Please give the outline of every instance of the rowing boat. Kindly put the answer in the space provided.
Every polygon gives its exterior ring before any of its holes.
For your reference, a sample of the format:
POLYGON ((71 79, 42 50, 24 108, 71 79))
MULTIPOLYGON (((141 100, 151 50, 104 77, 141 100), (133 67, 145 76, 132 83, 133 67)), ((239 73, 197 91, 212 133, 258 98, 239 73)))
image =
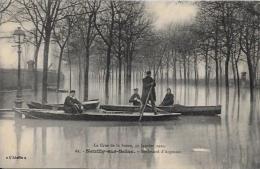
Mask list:
MULTIPOLYGON (((58 110, 64 110, 64 105, 62 104, 44 104, 37 102, 32 101, 29 103, 27 103, 27 106, 31 109, 41 109, 58 110)), ((99 103, 98 99, 93 99, 95 100, 89 100, 85 102, 82 102, 82 104, 84 108, 84 110, 89 110, 96 109, 99 104, 99 103)))
MULTIPOLYGON (((83 113, 79 114, 70 114, 66 113, 65 114, 63 110, 57 110, 37 109, 31 109, 23 110, 15 109, 15 112, 18 113, 22 114, 26 117, 24 118, 41 119, 62 120, 74 120, 95 121, 138 121, 141 114, 137 113, 128 114, 122 113, 114 113, 94 112, 88 112, 84 111, 83 113)), ((167 114, 160 114, 154 115, 154 113, 145 113, 142 119, 142 121, 165 121, 174 119, 178 119, 176 118, 182 114, 177 113, 167 114)))
POLYGON ((61 93, 68 93, 69 91, 70 90, 62 89, 58 89, 55 87, 47 87, 48 92, 49 91, 53 91, 61 93))
MULTIPOLYGON (((160 113, 167 113, 165 112, 174 113, 180 113, 183 115, 206 115, 208 116, 212 115, 216 115, 221 114, 221 105, 215 106, 185 106, 177 104, 173 105, 175 106, 158 106, 157 108, 163 111, 163 112, 160 113)), ((108 111, 123 111, 127 113, 132 112, 138 112, 140 111, 140 107, 136 106, 126 105, 100 105, 100 107, 98 108, 108 111)), ((144 111, 147 112, 151 112, 153 111, 152 108, 147 106, 144 111)))
MULTIPOLYGON (((100 123, 98 123, 95 121, 87 121, 87 123, 84 121, 78 121, 75 123, 71 123, 68 119, 67 121, 61 120, 49 120, 35 119, 21 118, 23 119, 16 118, 15 121, 15 125, 18 126, 23 126, 29 128, 44 127, 42 128, 51 127, 56 127, 73 128, 77 128, 82 127, 86 128, 95 127, 109 127, 136 126, 138 122, 138 121, 134 122, 130 122, 110 121, 104 121, 100 123)), ((183 125, 196 126, 196 127, 205 125, 210 126, 219 126, 221 123, 221 117, 219 116, 187 116, 179 118, 182 120, 157 121, 154 121, 142 123, 141 123, 137 125, 152 127, 156 127, 171 128, 177 125, 183 125)))

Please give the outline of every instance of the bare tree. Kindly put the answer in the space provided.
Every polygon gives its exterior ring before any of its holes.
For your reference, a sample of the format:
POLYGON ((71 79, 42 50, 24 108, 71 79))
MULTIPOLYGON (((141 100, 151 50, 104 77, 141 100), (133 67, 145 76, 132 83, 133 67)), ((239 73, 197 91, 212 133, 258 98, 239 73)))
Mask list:
POLYGON ((105 9, 102 9, 102 13, 100 13, 98 19, 96 14, 95 16, 95 27, 99 35, 107 46, 106 55, 106 69, 105 88, 105 93, 106 101, 108 101, 109 95, 109 87, 110 71, 111 57, 113 42, 114 33, 115 17, 115 8, 116 2, 112 1, 110 1, 105 3, 104 6, 105 9))
POLYGON ((85 63, 84 82, 84 100, 88 100, 89 77, 89 64, 90 52, 90 48, 93 43, 94 39, 95 39, 97 34, 94 26, 95 20, 95 16, 96 16, 101 4, 101 1, 94 1, 83 0, 79 1, 79 6, 81 7, 74 9, 79 11, 80 12, 74 11, 79 14, 76 17, 76 23, 75 25, 80 34, 79 35, 84 47, 85 51, 85 63))
POLYGON ((124 27, 124 32, 125 32, 123 37, 124 45, 124 56, 126 64, 126 85, 125 87, 126 91, 131 91, 132 68, 132 65, 134 57, 134 53, 143 39, 148 35, 147 32, 149 32, 150 25, 150 20, 144 16, 144 4, 139 2, 128 2, 128 4, 125 4, 124 14, 126 15, 127 19, 126 18, 126 23, 124 27))
POLYGON ((34 61, 34 90, 36 90, 37 92, 38 86, 38 76, 37 72, 38 66, 38 58, 39 52, 43 39, 43 34, 44 28, 41 23, 41 20, 38 15, 36 15, 37 12, 35 7, 31 4, 30 3, 23 0, 17 0, 15 4, 15 10, 18 11, 14 16, 15 21, 19 23, 27 33, 27 38, 28 42, 34 46, 34 53, 33 57, 34 61), (30 22, 33 23, 33 27, 32 29, 28 29, 24 26, 23 25, 29 22, 30 24, 30 22))
POLYGON ((247 63, 248 65, 249 77, 250 85, 251 101, 253 101, 254 97, 254 91, 256 79, 256 73, 260 57, 259 55, 260 51, 260 41, 259 37, 260 33, 260 21, 259 23, 260 16, 258 15, 252 15, 252 13, 248 12, 248 7, 250 10, 250 6, 252 7, 253 4, 249 2, 250 3, 244 4, 241 6, 243 10, 240 17, 243 20, 240 20, 240 36, 239 43, 242 51, 246 56, 247 63))
POLYGON ((58 66, 57 85, 57 91, 60 87, 60 81, 61 65, 63 57, 63 54, 68 41, 70 37, 71 31, 73 24, 73 23, 72 19, 68 16, 65 21, 59 22, 56 23, 54 31, 53 30, 54 36, 54 40, 58 45, 60 49, 59 56, 58 66))
POLYGON ((19 3, 26 9, 27 13, 26 13, 31 19, 34 26, 38 32, 42 37, 44 41, 43 62, 43 69, 42 90, 42 101, 43 103, 47 103, 47 97, 48 75, 48 64, 49 52, 51 37, 54 28, 57 21, 62 20, 66 17, 66 13, 64 11, 68 9, 70 7, 76 4, 77 3, 72 1, 72 0, 68 2, 63 0, 58 0, 54 1, 50 0, 19 0, 19 3))
POLYGON ((0 3, 0 25, 1 25, 3 21, 2 21, 4 13, 6 13, 6 12, 10 6, 12 2, 12 0, 1 0, 0 3))

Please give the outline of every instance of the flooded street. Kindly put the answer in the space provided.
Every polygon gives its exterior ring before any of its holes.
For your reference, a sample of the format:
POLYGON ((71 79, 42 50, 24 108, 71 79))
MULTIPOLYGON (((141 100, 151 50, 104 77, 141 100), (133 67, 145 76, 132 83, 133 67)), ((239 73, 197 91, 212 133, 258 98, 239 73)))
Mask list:
POLYGON ((0 168, 77 168, 102 169, 260 169, 260 13, 260 1, 147 1, 122 1, 82 0, 76 1, 54 0, 0 0, 0 168))
MULTIPOLYGON (((219 98, 219 104, 222 104, 222 112, 221 116, 212 117, 194 116, 186 116, 182 117, 178 120, 163 122, 147 122, 139 123, 135 122, 131 123, 123 122, 98 122, 68 121, 17 119, 9 119, 1 118, 0 123, 0 165, 7 167, 63 167, 106 168, 113 168, 117 169, 126 168, 143 168, 184 169, 255 169, 260 168, 260 128, 259 121, 260 117, 258 99, 256 104, 249 104, 249 93, 247 89, 241 89, 240 102, 237 93, 231 88, 228 102, 226 101, 225 90, 221 88, 219 98), (95 149, 95 145, 99 145, 99 148, 107 150, 112 147, 102 147, 102 145, 116 145, 125 146, 123 150, 133 150, 137 153, 87 153, 87 149, 95 149), (9 156, 17 156, 26 157, 26 159, 5 159, 9 156), (154 145, 151 147, 141 147, 141 145, 154 145), (148 150, 155 152, 145 153, 148 150)), ((175 95, 175 103, 189 105, 217 105, 215 88, 211 87, 206 98, 205 87, 200 87, 177 85, 175 95)), ((12 107, 15 92, 8 93, 2 93, 0 104, 1 108, 12 107)), ((102 97, 103 92, 101 85, 94 84, 90 93, 90 99, 99 97, 104 104, 102 97)), ((63 102, 66 93, 62 94, 49 93, 49 102, 63 102)), ((164 98, 165 91, 161 90, 166 88, 166 85, 157 84, 157 104, 164 98)), ((36 100, 40 100, 40 94, 36 95, 31 91, 24 91, 24 97, 28 102, 32 97, 36 100)), ((115 95, 111 95, 109 103, 117 104, 118 101, 115 95)), ((256 90, 257 98, 259 98, 259 91, 256 90)), ((127 104, 126 100, 122 100, 122 103, 127 104)), ((140 88, 140 83, 134 85, 140 88)), ((110 90, 115 94, 117 91, 110 90)))

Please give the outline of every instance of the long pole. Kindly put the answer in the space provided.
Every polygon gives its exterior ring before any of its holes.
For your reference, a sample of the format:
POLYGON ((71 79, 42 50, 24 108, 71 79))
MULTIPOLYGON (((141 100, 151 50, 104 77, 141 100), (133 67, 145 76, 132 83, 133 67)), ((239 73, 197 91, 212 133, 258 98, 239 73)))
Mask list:
MULTIPOLYGON (((153 86, 154 85, 152 85, 149 90, 148 94, 146 98, 145 103, 142 108, 140 112, 139 122, 140 121, 142 120, 144 110, 148 102, 148 100, 150 96, 153 86)), ((156 74, 157 75, 162 62, 162 61, 166 48, 167 45, 165 45, 165 47, 163 51, 162 55, 159 62, 158 66, 154 75, 154 80, 156 78, 156 74)))
POLYGON ((69 91, 71 91, 71 60, 69 50, 69 40, 68 38, 67 45, 67 52, 68 56, 69 68, 69 91))
POLYGON ((16 108, 21 108, 22 106, 22 93, 21 78, 21 38, 19 34, 18 39, 18 63, 17 78, 17 88, 16 99, 15 104, 16 108))

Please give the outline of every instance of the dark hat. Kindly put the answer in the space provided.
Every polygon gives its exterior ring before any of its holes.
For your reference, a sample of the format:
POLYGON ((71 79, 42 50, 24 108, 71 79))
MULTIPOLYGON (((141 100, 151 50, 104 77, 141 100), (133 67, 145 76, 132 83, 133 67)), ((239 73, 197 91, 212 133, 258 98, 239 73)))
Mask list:
POLYGON ((75 90, 70 90, 70 93, 75 93, 75 90))
POLYGON ((146 72, 147 75, 151 75, 151 71, 150 70, 146 72))

